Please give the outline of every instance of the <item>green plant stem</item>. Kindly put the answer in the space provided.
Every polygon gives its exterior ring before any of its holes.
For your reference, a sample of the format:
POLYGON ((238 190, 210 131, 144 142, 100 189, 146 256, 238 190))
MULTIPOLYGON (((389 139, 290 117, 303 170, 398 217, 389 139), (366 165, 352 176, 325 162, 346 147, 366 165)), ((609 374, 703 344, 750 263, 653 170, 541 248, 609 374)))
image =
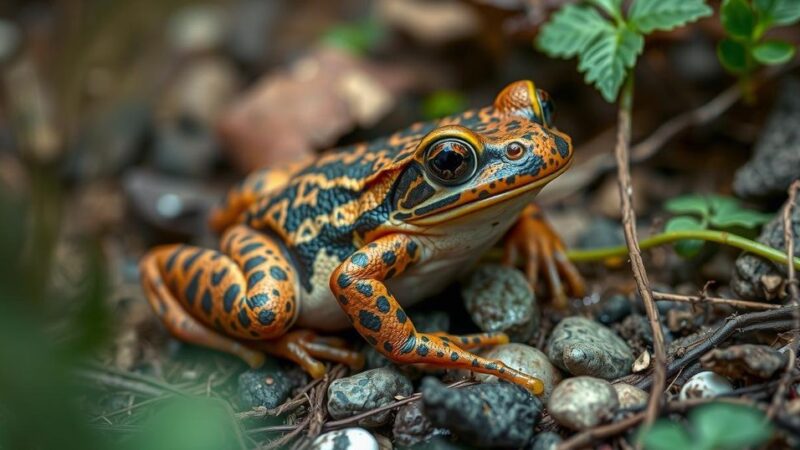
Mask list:
MULTIPOLYGON (((726 232, 714 230, 677 230, 666 232, 641 240, 639 244, 642 250, 678 241, 695 239, 714 242, 735 247, 748 252, 781 264, 787 264, 787 255, 781 251, 754 241, 726 232)), ((624 244, 620 246, 581 250, 568 250, 567 255, 572 262, 585 262, 596 261, 610 258, 627 256, 628 250, 624 244)), ((794 257, 794 266, 800 270, 800 258, 794 257)))

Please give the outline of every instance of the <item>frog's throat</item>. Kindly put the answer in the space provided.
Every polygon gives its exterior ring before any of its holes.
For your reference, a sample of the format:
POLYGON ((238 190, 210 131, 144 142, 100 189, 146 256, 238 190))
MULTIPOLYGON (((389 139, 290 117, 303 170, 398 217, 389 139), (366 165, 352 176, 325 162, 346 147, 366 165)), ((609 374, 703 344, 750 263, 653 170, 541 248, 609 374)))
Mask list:
POLYGON ((472 202, 428 216, 417 218, 412 218, 407 221, 410 224, 417 226, 433 226, 448 222, 452 222, 458 218, 480 210, 484 210, 500 203, 508 201, 530 192, 541 188, 559 176, 571 166, 573 160, 569 159, 566 164, 557 171, 539 180, 501 193, 494 196, 472 202))

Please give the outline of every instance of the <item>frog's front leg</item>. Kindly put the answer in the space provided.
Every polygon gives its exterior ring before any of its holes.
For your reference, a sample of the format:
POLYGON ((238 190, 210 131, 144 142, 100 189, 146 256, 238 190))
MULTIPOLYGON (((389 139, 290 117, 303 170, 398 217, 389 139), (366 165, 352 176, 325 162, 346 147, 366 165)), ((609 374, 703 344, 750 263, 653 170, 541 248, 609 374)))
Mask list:
MULTIPOLYGON (((466 351, 459 346, 456 337, 437 333, 430 334, 418 332, 395 297, 388 290, 385 284, 386 280, 403 272, 420 258, 418 245, 412 238, 401 234, 393 234, 378 239, 349 256, 332 274, 330 282, 331 289, 356 329, 375 349, 396 363, 421 363, 442 368, 458 368, 495 375, 502 379, 518 384, 537 394, 542 392, 544 386, 540 380, 509 367, 499 361, 488 360, 466 351)), ((500 335, 476 336, 486 343, 501 342, 500 335)))
POLYGON ((524 209, 517 222, 506 237, 504 263, 512 266, 520 255, 522 258, 526 274, 532 286, 536 284, 540 273, 544 274, 555 305, 560 308, 567 308, 567 291, 577 297, 582 297, 585 292, 585 284, 580 274, 566 256, 566 248, 561 239, 546 220, 538 206, 531 204, 524 209), (562 277, 566 283, 566 290, 563 282, 562 277))

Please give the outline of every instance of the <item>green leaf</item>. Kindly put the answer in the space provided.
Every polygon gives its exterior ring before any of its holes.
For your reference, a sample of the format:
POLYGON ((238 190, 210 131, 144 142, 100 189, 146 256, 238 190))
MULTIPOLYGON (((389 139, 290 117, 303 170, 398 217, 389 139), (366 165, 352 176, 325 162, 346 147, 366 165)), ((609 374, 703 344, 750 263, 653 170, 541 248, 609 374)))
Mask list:
POLYGON ((696 214, 703 218, 708 217, 711 212, 711 205, 709 205, 708 198, 703 195, 682 195, 682 196, 669 199, 664 205, 664 209, 674 214, 696 214))
POLYGON ((644 45, 644 39, 641 35, 626 28, 608 29, 601 33, 588 49, 579 55, 578 71, 585 72, 585 81, 594 85, 599 90, 606 101, 613 102, 616 98, 620 88, 627 74, 627 70, 633 66, 644 45))
POLYGON ((772 40, 760 43, 752 49, 752 54, 755 60, 766 65, 773 65, 786 63, 794 57, 795 47, 785 41, 772 40))
POLYGON ((750 5, 744 0, 724 0, 721 9, 721 21, 728 34, 735 38, 746 40, 751 38, 756 22, 756 17, 750 5))
POLYGON ((800 1, 794 0, 755 0, 754 5, 756 10, 763 18, 767 25, 775 24, 776 25, 790 25, 800 20, 800 1))
POLYGON ((612 17, 616 18, 622 16, 622 11, 621 0, 591 0, 591 3, 596 5, 606 12, 612 17))
POLYGON ((770 221, 774 217, 770 214, 767 214, 752 210, 746 209, 738 209, 731 211, 723 212, 713 215, 710 219, 710 224, 716 228, 721 228, 742 227, 748 229, 752 229, 762 225, 770 221))
MULTIPOLYGON (((700 230, 706 229, 700 221, 693 217, 689 216, 678 216, 670 219, 666 224, 665 231, 700 230)), ((691 239, 693 240, 686 240, 678 241, 674 246, 675 251, 683 258, 691 258, 697 255, 704 245, 704 241, 691 239)))
POLYGON ((712 8, 705 4, 704 0, 636 0, 631 7, 629 15, 630 20, 637 29, 645 33, 655 30, 669 30, 700 18, 710 16, 713 12, 712 8))
POLYGON ((725 69, 735 74, 739 74, 748 71, 747 48, 741 43, 733 40, 729 38, 725 38, 719 42, 717 49, 718 58, 725 69))
POLYGON ((335 26, 328 30, 322 37, 322 42, 328 45, 346 50, 354 54, 360 55, 365 53, 374 47, 384 36, 384 30, 379 23, 373 20, 365 20, 365 21, 335 26))
POLYGON ((426 98, 423 103, 423 115, 428 119, 436 119, 457 113, 466 109, 468 103, 466 97, 462 93, 454 91, 443 90, 434 92, 426 98))
POLYGON ((689 417, 695 433, 697 447, 706 448, 743 449, 758 446, 766 441, 772 434, 770 425, 764 421, 764 415, 758 410, 747 406, 724 403, 713 403, 697 408, 690 412, 689 417))
POLYGON ((690 449, 695 448, 692 443, 689 436, 683 427, 676 423, 663 419, 653 424, 650 428, 645 430, 640 441, 645 450, 661 450, 690 449))
POLYGON ((542 28, 537 38, 537 47, 552 57, 571 58, 586 50, 599 34, 613 30, 612 26, 607 20, 603 18, 597 10, 591 7, 573 5, 569 5, 556 12, 542 28))

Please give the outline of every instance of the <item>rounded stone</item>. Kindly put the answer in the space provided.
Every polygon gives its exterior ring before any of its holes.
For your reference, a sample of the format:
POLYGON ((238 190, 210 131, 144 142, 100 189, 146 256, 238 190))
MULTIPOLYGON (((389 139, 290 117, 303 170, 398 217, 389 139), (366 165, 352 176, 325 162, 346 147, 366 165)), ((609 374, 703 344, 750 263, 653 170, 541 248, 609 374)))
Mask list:
POLYGON ((682 387, 679 394, 679 398, 681 401, 694 398, 711 398, 733 391, 733 386, 727 378, 710 371, 704 371, 696 374, 690 378, 682 387))
MULTIPOLYGON (((524 344, 510 343, 509 344, 501 345, 494 347, 483 353, 484 357, 491 360, 497 360, 501 361, 510 367, 542 380, 544 387, 544 391, 539 398, 546 402, 549 398, 553 389, 562 379, 562 375, 558 368, 554 366, 543 352, 533 347, 524 344)), ((481 381, 490 382, 497 382, 498 378, 492 375, 480 374, 476 374, 476 378, 481 381)))
POLYGON ((293 388, 304 383, 306 376, 296 371, 285 371, 269 361, 263 368, 244 371, 238 378, 238 397, 240 406, 245 409, 257 407, 275 408, 284 402, 293 388))
POLYGON ((629 384, 623 383, 612 384, 617 394, 620 409, 627 409, 639 407, 646 405, 648 400, 648 393, 643 390, 629 384))
POLYGON ((563 440, 559 434, 552 432, 542 432, 535 436, 531 444, 528 448, 531 450, 556 450, 557 447, 563 440))
POLYGON ((551 333, 546 346, 546 353, 551 361, 558 367, 574 375, 585 375, 608 379, 613 379, 629 374, 634 360, 634 355, 628 344, 608 328, 592 320, 578 316, 572 316, 562 320, 551 333))
MULTIPOLYGON (((362 372, 352 376, 333 381, 328 389, 328 410, 333 419, 340 419, 352 416, 395 401, 395 396, 410 396, 413 392, 412 384, 406 376, 391 368, 379 368, 362 372)), ((369 417, 357 422, 362 426, 377 426, 385 424, 390 418, 392 411, 387 411, 369 417)))
POLYGON ((505 332, 513 342, 526 342, 530 340, 539 327, 539 312, 534 293, 528 281, 520 271, 514 268, 496 264, 487 264, 479 267, 471 274, 467 281, 462 287, 462 295, 464 299, 466 308, 476 325, 485 332, 505 332))
POLYGON ((450 433, 446 429, 440 428, 435 428, 431 422, 424 413, 422 402, 416 401, 401 407, 396 414, 392 430, 392 434, 396 443, 401 446, 411 446, 428 440, 437 435, 442 435, 450 433))
POLYGON ((563 380, 554 390, 548 403, 548 411, 557 423, 565 427, 578 431, 593 427, 611 419, 619 405, 616 391, 608 381, 597 378, 584 376, 580 376, 563 380))
POLYGON ((377 441, 373 435, 365 429, 353 427, 355 428, 346 428, 329 432, 318 436, 312 443, 310 448, 314 450, 378 450, 379 446, 377 441))

